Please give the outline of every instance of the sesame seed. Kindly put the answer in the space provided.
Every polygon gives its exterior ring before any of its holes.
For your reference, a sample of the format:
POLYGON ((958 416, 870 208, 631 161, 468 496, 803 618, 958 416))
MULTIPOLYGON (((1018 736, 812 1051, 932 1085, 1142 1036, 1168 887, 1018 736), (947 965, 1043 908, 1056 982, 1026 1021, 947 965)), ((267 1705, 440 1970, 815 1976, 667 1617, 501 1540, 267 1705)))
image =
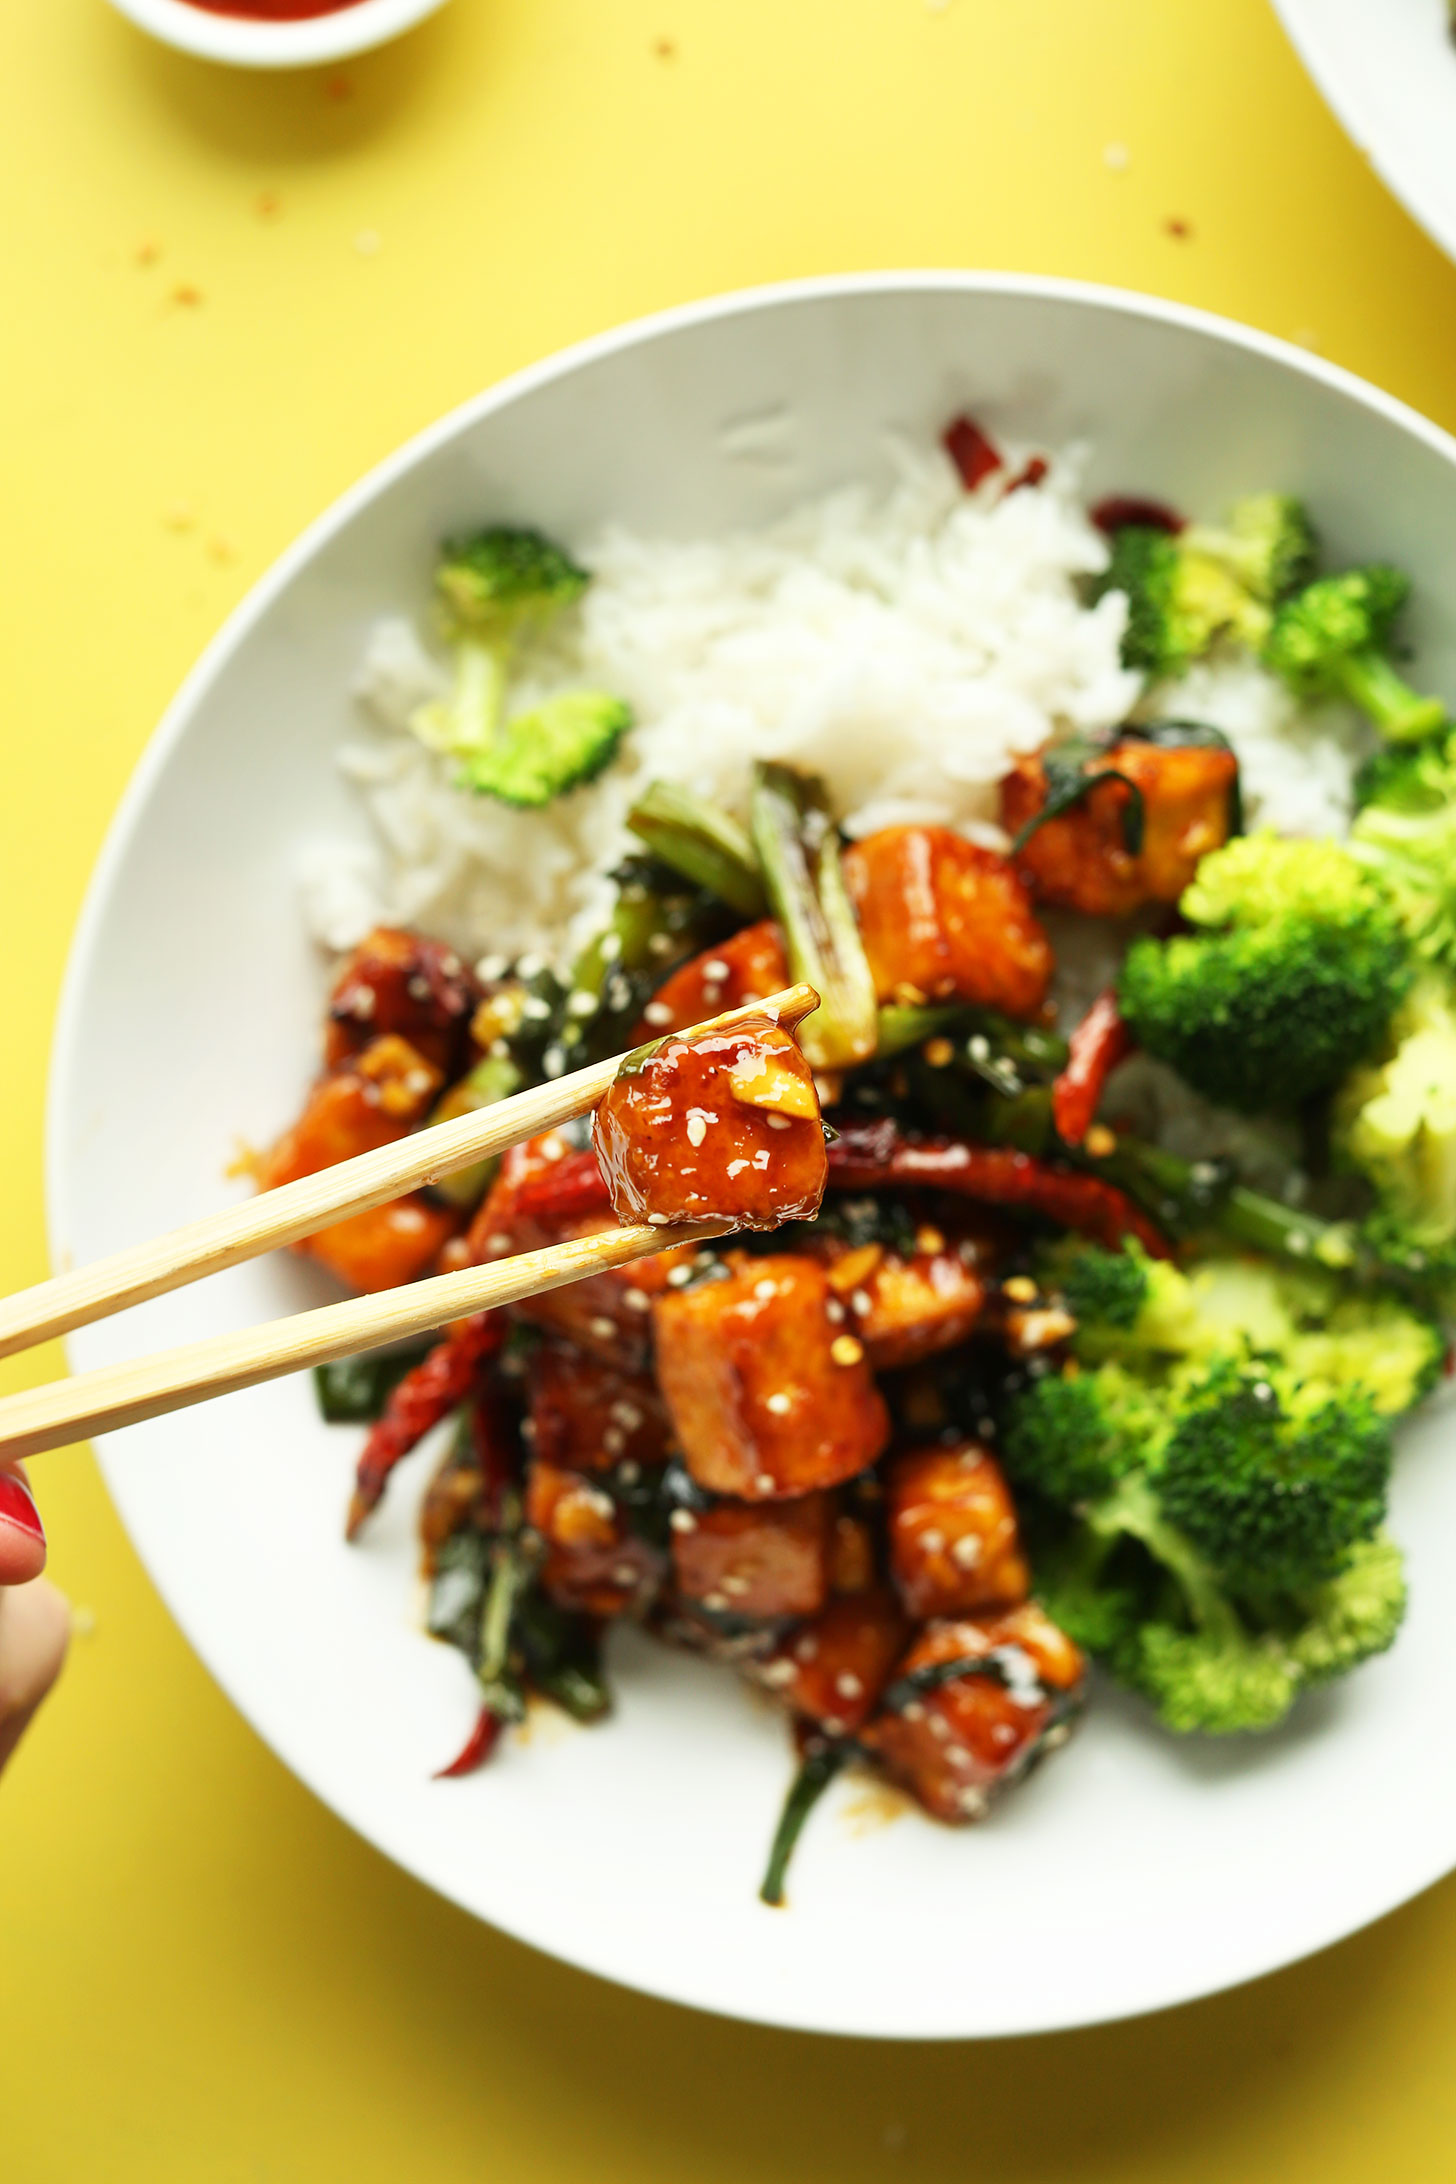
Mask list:
POLYGON ((637 1313, 647 1313, 651 1307, 651 1297, 639 1287, 632 1286, 623 1291, 622 1302, 627 1309, 637 1313))
POLYGON ((722 982, 730 976, 730 965, 722 958, 714 958, 703 964, 702 973, 705 981, 722 982))
POLYGON ((960 1810, 968 1819, 980 1819, 987 1809, 987 1798, 983 1791, 967 1786, 958 1793, 957 1803, 960 1810))
POLYGON ((545 1050, 542 1059, 543 1074, 552 1079, 561 1076, 565 1071, 566 1059, 564 1050, 560 1044, 553 1044, 545 1050))
POLYGON ((407 991, 410 997, 419 1002, 427 1001, 432 997, 428 980, 421 975, 415 973, 407 981, 407 991))
POLYGON ((611 1340, 616 1336, 617 1330, 615 1322, 606 1316, 595 1316, 588 1323, 588 1330, 594 1338, 603 1341, 611 1340))
POLYGON ((713 1612, 723 1612, 728 1608, 729 1603, 726 1595, 720 1591, 714 1591, 704 1595, 702 1599, 702 1605, 707 1609, 713 1612))
POLYGON ((819 1646, 817 1638, 810 1633, 799 1638, 794 1648, 795 1657, 801 1662, 807 1663, 813 1661, 818 1656, 819 1646))
POLYGON ((635 1460, 625 1459, 617 1467, 618 1476, 622 1483, 629 1486, 637 1483, 641 1475, 641 1467, 635 1460))
POLYGON ((597 998, 587 991, 577 990, 569 996, 566 1005, 567 1013, 575 1017, 584 1018, 591 1016, 598 1006, 597 998))
POLYGON ((647 1225, 662 1226, 669 1225, 669 1218, 665 1213, 655 1212, 647 1214, 647 1225))
POLYGON ((833 1737, 845 1734, 847 1723, 840 1717, 836 1715, 824 1715, 820 1725, 825 1734, 833 1737))
POLYGON ((654 1026, 662 1026, 672 1023, 673 1009, 665 1003, 655 1001, 647 1004, 643 1012, 645 1021, 654 1026))
POLYGON ((507 969, 507 958, 502 954, 497 953, 481 956, 475 967, 475 974, 481 982, 487 984, 496 982, 503 977, 507 969))
POLYGON ((486 1250, 490 1256, 499 1256, 512 1252, 514 1239, 508 1233, 495 1232, 487 1240, 486 1250))
POLYGON ((770 1155, 766 1149, 762 1149, 754 1154, 752 1162, 754 1169, 762 1171, 767 1170, 770 1160, 770 1155))
POLYGON ((843 1672, 835 1680, 835 1690, 839 1696, 852 1700, 862 1696, 864 1687, 861 1679, 851 1672, 843 1672))
POLYGON ((862 1317, 868 1315, 872 1309, 872 1299, 869 1293, 863 1289, 857 1289, 851 1296, 851 1307, 857 1315, 862 1317))
POLYGON ((982 1559, 983 1544, 980 1538, 974 1534, 964 1534, 952 1543, 950 1550, 950 1558, 957 1567, 968 1571, 976 1568, 982 1559))
POLYGON ((666 1278, 668 1285, 674 1288, 682 1288, 692 1280, 693 1270, 691 1266, 681 1265, 669 1270, 666 1278))
POLYGON ((551 1011, 549 1003, 539 996, 528 996, 522 1004, 522 1017, 529 1021, 544 1021, 550 1017, 551 1011))
POLYGON ((518 959, 516 969, 518 977, 529 981, 538 975, 545 967, 544 957, 536 953, 527 953, 518 959))
POLYGON ((854 1336, 846 1333, 835 1338, 830 1345, 830 1355, 833 1362, 840 1366, 847 1367, 855 1365, 862 1361, 864 1354, 863 1344, 854 1336))
POLYGON ((784 1391, 777 1391, 767 1396, 766 1408, 775 1415, 780 1416, 788 1414, 792 1407, 792 1397, 784 1391))
POLYGON ((776 1688, 781 1688, 792 1683, 795 1679, 796 1673, 794 1663, 788 1659, 781 1658, 768 1662, 761 1671, 761 1680, 766 1684, 776 1688))
POLYGON ((537 1422, 529 1417, 522 1420, 520 1426, 520 1432, 523 1439, 532 1443, 536 1440, 538 1432, 537 1422))
POLYGON ((984 1035, 977 1034, 969 1040, 967 1050, 971 1059, 978 1063, 984 1063, 989 1060, 991 1052, 990 1043, 984 1035))
POLYGON ((626 1446, 626 1438, 620 1427, 610 1424, 604 1431, 602 1437, 602 1448, 605 1453, 612 1456, 620 1455, 626 1446))
POLYGON ((755 1490, 761 1495, 768 1495, 774 1493, 776 1482, 771 1474, 764 1472, 757 1475, 754 1484, 755 1490))
POLYGON ((772 1278, 764 1278, 755 1283, 753 1291, 753 1297, 759 1301, 769 1301, 778 1294, 778 1284, 772 1278))
POLYGON ((680 1534, 689 1534, 697 1529, 697 1518, 690 1510, 678 1509, 672 1512, 669 1519, 670 1530, 680 1534))
POLYGON ((831 1324, 838 1325, 842 1324, 845 1316, 843 1305, 836 1299, 831 1297, 826 1303, 825 1308, 826 1317, 831 1324))
POLYGON ((628 1433, 634 1431, 643 1423, 643 1414, 638 1406, 624 1399, 618 1399, 612 1403, 609 1414, 613 1421, 628 1433))
POLYGON ((622 942, 620 934, 608 931, 599 944, 599 953, 604 963, 613 963, 620 957, 622 950, 622 942))
POLYGON ((1016 1303, 1033 1303, 1038 1295, 1036 1283, 1027 1276, 1016 1276, 1007 1280, 1003 1285, 1003 1294, 1016 1303))
POLYGON ((722 1590, 731 1597, 740 1598, 746 1595, 750 1589, 750 1583, 747 1578, 737 1575, 728 1575, 722 1579, 722 1590))
POLYGON ((656 932, 650 938, 648 944, 649 953, 660 958, 673 953, 675 945, 673 937, 666 932, 656 932))
POLYGON ((750 1165, 747 1159, 741 1158, 728 1163, 726 1170, 726 1174, 729 1179, 733 1179, 750 1165))
POLYGON ((635 1585, 637 1578, 637 1572, 632 1565, 622 1564, 614 1568, 611 1574, 612 1581, 618 1585, 625 1587, 635 1585))
POLYGON ((905 1720, 917 1724, 926 1718, 926 1710, 923 1702, 917 1699, 911 1699, 901 1710, 905 1720))
POLYGON ((686 1126, 686 1134, 689 1142, 695 1149, 702 1146, 706 1137, 707 1125, 701 1114, 695 1112, 689 1115, 686 1126))
POLYGON ((939 1712, 928 1716, 928 1726, 931 1734, 939 1741, 945 1742, 950 1740, 951 1733, 950 1726, 946 1719, 939 1712))
POLYGON ((939 1528, 929 1527, 920 1533, 920 1543, 925 1552, 932 1555, 940 1553, 945 1547, 945 1535, 939 1528))

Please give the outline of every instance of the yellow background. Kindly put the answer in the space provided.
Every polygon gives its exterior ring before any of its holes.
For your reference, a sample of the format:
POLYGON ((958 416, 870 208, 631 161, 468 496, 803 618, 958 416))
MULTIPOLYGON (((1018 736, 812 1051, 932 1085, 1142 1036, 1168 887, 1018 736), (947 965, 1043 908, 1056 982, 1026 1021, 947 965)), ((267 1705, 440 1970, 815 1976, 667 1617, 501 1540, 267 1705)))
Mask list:
MULTIPOLYGON (((116 797, 164 702, 222 616, 304 522, 403 436, 512 367, 625 317, 725 287, 811 272, 892 265, 984 265, 1084 275, 1186 298, 1307 342, 1456 426, 1456 273, 1406 220, 1323 109, 1261 0, 619 0, 458 0, 404 43, 341 69, 267 80, 215 70, 156 48, 96 0, 0 0, 0 887, 2 1285, 42 1273, 41 1094, 56 989, 79 897, 116 797)), ((10 2184, 256 2184, 397 2178, 800 2184, 819 2178, 1039 2184, 1448 2178, 1456 2167, 1456 1882, 1325 1957, 1244 1991, 1144 2023, 1013 2045, 898 2049, 763 2033, 640 2000, 542 1960, 435 1901, 321 1811, 230 1711, 174 1632, 120 1533, 86 1455, 38 1459, 59 1577, 95 1624, 0 1794, 0 2175, 10 2184)))

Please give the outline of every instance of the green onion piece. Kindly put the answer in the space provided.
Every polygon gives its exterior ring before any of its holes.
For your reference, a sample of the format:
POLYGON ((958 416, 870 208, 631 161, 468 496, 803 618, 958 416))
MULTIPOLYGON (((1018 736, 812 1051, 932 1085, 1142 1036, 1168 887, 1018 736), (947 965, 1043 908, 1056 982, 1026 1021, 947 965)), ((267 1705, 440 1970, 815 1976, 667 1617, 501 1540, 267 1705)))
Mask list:
POLYGON ((783 1904, 787 1870, 801 1831, 819 1798, 850 1757, 852 1749, 847 1742, 815 1739, 806 1749, 783 1805, 760 1892, 760 1901, 775 1908, 783 1904))
MULTIPOLYGON (((488 1055, 463 1079, 443 1095, 428 1119, 431 1125, 483 1109, 514 1095, 524 1084, 522 1073, 510 1057, 488 1055)), ((432 1188, 450 1204, 469 1211, 481 1201, 499 1169, 499 1158, 495 1156, 438 1179, 432 1188)))
POLYGON ((960 1027, 967 1013, 963 1005, 951 1004, 942 1007, 891 1005, 879 1009, 877 1020, 876 1059, 888 1059, 918 1046, 933 1037, 960 1027))
POLYGON ((320 1413, 326 1423, 373 1423, 378 1420, 394 1386, 427 1355, 439 1338, 434 1336, 401 1348, 363 1353, 314 1368, 315 1395, 320 1413))
POLYGON ((661 781, 653 782, 628 816, 627 824, 658 859, 751 920, 762 917, 765 907, 764 886, 751 840, 739 823, 709 802, 674 784, 661 781))
POLYGON ((877 999, 873 979, 843 877, 838 836, 819 780, 775 763, 760 763, 755 769, 751 829, 773 911, 783 930, 791 978, 815 986, 822 1003, 800 1026, 800 1045, 812 1068, 828 1071, 853 1067, 874 1055, 878 1031, 877 999))

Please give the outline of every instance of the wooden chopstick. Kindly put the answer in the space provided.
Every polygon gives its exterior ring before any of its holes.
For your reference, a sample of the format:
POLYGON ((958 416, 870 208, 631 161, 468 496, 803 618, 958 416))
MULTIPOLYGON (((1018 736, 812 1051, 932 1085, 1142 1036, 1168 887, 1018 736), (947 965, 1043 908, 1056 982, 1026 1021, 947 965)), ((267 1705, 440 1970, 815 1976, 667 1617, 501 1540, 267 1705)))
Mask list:
POLYGON ((415 1283, 404 1288, 349 1300, 250 1329, 208 1338, 126 1364, 106 1367, 0 1400, 0 1461, 13 1460, 141 1421, 387 1342, 423 1333, 476 1312, 505 1305, 678 1246, 724 1234, 732 1223, 709 1221, 665 1227, 634 1225, 415 1283))
MULTIPOLYGON (((0 1358, 314 1233, 332 1222, 369 1209, 512 1147, 589 1111, 607 1094, 625 1054, 572 1073, 481 1110, 425 1129, 392 1144, 268 1191, 0 1301, 0 1358)), ((792 1028, 819 1005, 814 988, 800 984, 703 1022, 679 1037, 730 1029, 765 1015, 792 1028)), ((465 1303, 396 1331, 417 1331, 482 1307, 465 1303)))

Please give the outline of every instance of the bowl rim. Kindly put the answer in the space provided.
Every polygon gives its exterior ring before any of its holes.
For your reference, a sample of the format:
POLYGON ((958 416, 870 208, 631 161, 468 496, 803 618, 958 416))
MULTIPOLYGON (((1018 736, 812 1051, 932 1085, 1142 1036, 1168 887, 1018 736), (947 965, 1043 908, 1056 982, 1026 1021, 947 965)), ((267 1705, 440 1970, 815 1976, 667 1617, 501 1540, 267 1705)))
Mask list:
POLYGON ((273 21, 216 13, 185 0, 112 0, 112 5, 139 28, 177 50, 220 63, 262 70, 322 65, 360 53, 393 39, 442 7, 445 0, 357 0, 333 13, 290 20, 273 21))
MULTIPOLYGON (((46 1094, 44 1174, 50 1263, 60 1266, 69 1222, 68 1187, 62 1157, 64 1110, 71 1096, 84 1024, 82 1001, 112 891, 153 788, 213 684, 261 619, 319 551, 412 467, 469 426, 558 378, 673 332, 799 303, 870 295, 954 292, 1084 305, 1203 335, 1281 366, 1354 400, 1412 436, 1456 471, 1456 438, 1401 401, 1343 368, 1283 340, 1199 308, 1110 286, 1044 275, 934 268, 811 277, 717 294, 641 317, 593 335, 513 372, 445 413, 379 461, 308 524, 239 601, 187 673, 140 755, 103 839, 74 929, 59 998, 46 1094)), ((1220 1993, 1347 1939, 1430 1887, 1451 1869, 1449 1855, 1369 1892, 1346 1923, 1295 1955, 1218 1971, 1190 1987, 1177 1982, 1132 2004, 1116 1998, 1095 2013, 1029 2022, 997 2032, 1003 2038, 1120 2020, 1220 1993)), ((573 1967, 676 2004, 720 2014, 714 2003, 577 1956, 573 1967)), ((966 2031, 830 2026, 816 2029, 846 2037, 908 2040, 982 2037, 966 2031)), ((738 2019, 796 2031, 814 2030, 799 2017, 776 2014, 771 1993, 759 2008, 724 2010, 738 2019)), ((365 1840, 428 1887, 435 1885, 389 1842, 370 1832, 365 1840)), ((270 1749, 310 1788, 316 1788, 302 1759, 268 1739, 270 1749)), ((182 1625, 187 1642, 235 1705, 227 1678, 182 1625)), ((492 1922, 527 1945, 554 1953, 508 1919, 492 1913, 492 1922)), ((167 1601, 166 1589, 149 1570, 149 1579, 167 1601)))

